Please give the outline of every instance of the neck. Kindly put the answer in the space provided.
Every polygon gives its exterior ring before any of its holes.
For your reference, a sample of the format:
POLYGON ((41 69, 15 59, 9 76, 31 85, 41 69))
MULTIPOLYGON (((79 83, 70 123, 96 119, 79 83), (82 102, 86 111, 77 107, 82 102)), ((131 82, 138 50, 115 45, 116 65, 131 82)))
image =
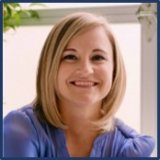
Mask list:
POLYGON ((99 133, 99 131, 97 130, 93 130, 92 124, 91 126, 91 121, 93 121, 99 119, 100 115, 101 103, 99 103, 92 105, 78 104, 64 103, 64 102, 59 104, 60 108, 61 115, 63 119, 63 120, 68 127, 69 128, 65 130, 66 142, 66 143, 70 156, 77 157, 84 157, 89 156, 90 153, 95 139, 99 133))
POLYGON ((80 133, 91 130, 93 131, 91 126, 91 121, 93 121, 99 119, 100 115, 101 103, 100 103, 89 105, 80 104, 80 105, 77 104, 65 103, 64 102, 59 104, 60 108, 61 115, 63 120, 68 127, 70 131, 77 133, 80 133), (85 127, 85 131, 84 129, 85 127))

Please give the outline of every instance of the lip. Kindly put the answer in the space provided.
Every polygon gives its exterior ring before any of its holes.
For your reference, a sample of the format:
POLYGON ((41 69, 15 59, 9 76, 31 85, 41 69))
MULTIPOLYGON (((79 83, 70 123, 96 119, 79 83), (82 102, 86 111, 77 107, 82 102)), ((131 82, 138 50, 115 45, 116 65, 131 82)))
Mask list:
POLYGON ((73 86, 85 88, 89 88, 94 87, 98 85, 98 82, 93 81, 89 80, 73 80, 75 81, 70 81, 70 84, 74 85, 73 86))

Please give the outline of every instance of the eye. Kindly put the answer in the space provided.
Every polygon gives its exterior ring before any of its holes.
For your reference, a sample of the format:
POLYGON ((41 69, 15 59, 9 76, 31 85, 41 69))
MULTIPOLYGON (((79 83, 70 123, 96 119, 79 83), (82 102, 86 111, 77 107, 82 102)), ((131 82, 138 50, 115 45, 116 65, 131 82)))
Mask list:
POLYGON ((92 56, 91 60, 95 61, 99 61, 106 60, 106 58, 104 56, 100 55, 95 55, 93 56, 92 56))
POLYGON ((79 59, 75 56, 76 55, 70 54, 65 56, 64 55, 63 60, 72 61, 79 59))

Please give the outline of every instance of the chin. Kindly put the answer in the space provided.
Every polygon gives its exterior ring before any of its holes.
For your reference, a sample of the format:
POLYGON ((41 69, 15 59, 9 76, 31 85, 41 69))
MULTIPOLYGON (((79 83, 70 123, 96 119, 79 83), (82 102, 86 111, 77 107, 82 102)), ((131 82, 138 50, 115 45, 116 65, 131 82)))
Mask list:
POLYGON ((100 101, 94 101, 96 100, 93 101, 94 98, 92 96, 92 99, 83 98, 85 99, 74 100, 74 103, 78 105, 85 106, 89 106, 101 103, 101 99, 100 101))

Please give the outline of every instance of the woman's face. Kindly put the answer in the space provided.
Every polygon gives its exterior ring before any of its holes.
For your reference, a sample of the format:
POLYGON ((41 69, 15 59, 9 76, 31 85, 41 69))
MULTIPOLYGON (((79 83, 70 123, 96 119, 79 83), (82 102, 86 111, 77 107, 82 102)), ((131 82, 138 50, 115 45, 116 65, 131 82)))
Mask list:
POLYGON ((99 27, 90 28, 72 39, 71 40, 64 51, 61 61, 58 73, 58 91, 59 99, 61 103, 84 105, 92 105, 96 104, 100 102, 101 104, 102 99, 107 95, 110 90, 112 84, 113 64, 113 53, 111 43, 105 32, 104 28, 99 26, 99 27))

